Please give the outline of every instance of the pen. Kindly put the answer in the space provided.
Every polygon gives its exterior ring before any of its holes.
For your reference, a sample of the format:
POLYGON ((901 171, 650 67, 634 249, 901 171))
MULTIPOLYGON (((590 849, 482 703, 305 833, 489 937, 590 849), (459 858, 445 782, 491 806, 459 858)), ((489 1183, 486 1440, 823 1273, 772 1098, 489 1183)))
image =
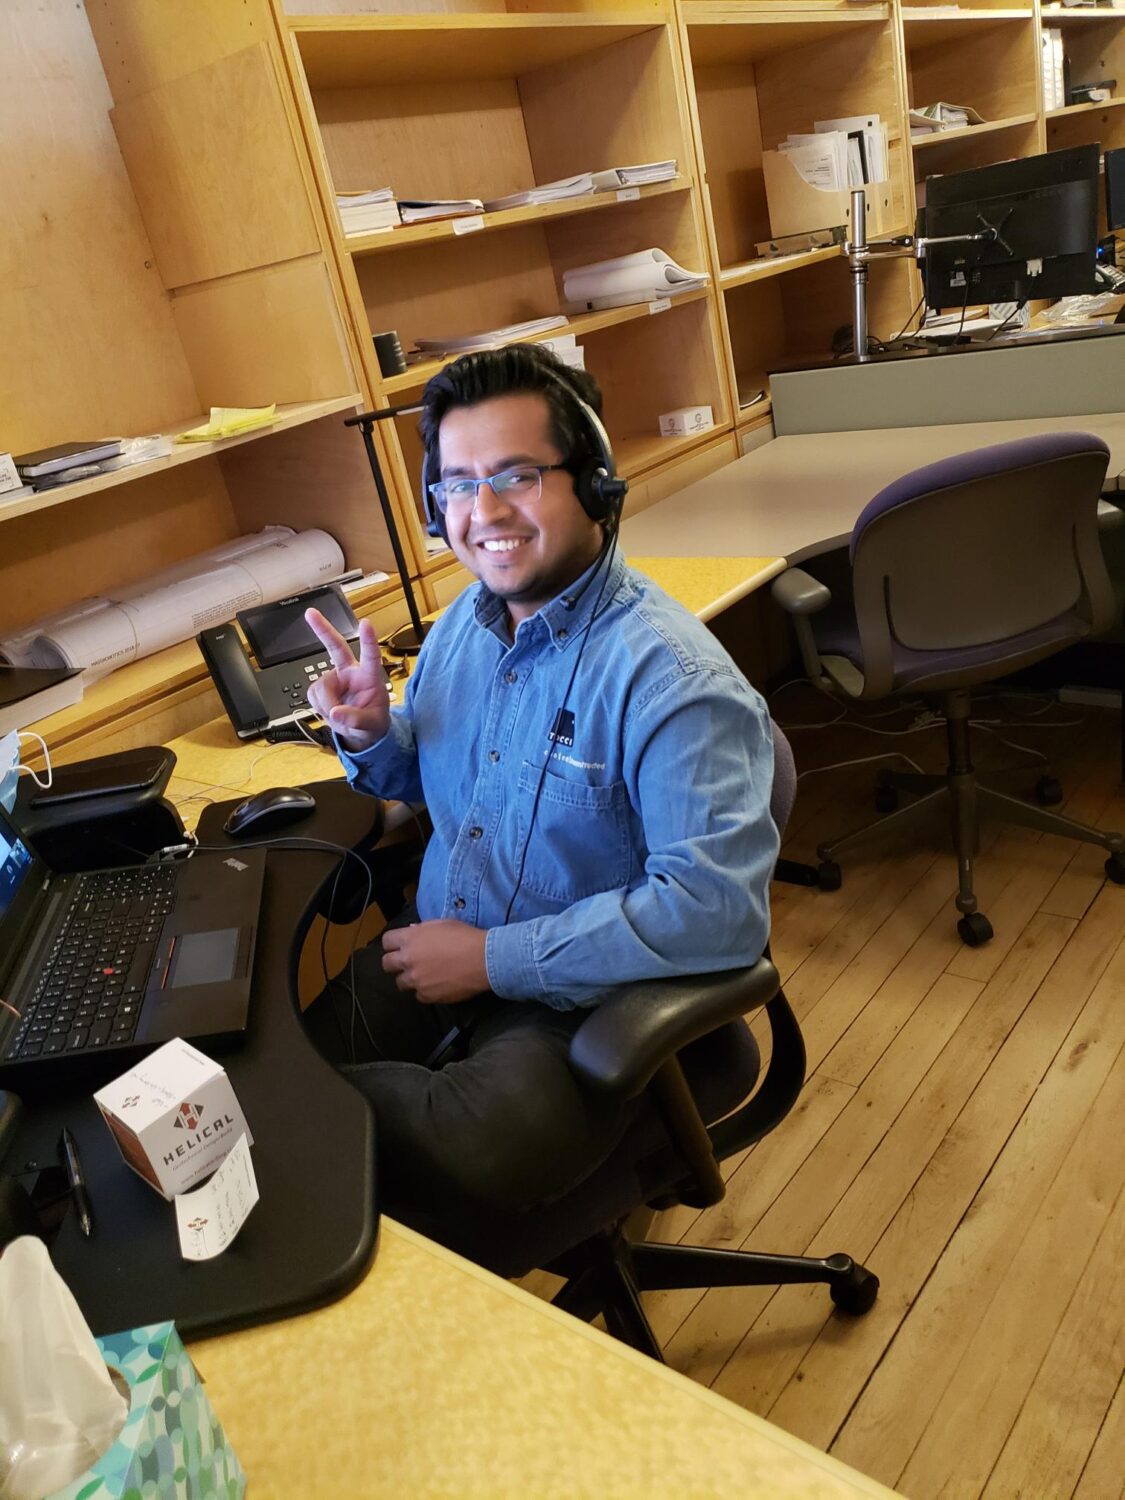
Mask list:
POLYGON ((64 1163, 69 1186, 77 1211, 79 1226, 83 1235, 88 1238, 92 1235, 93 1224, 90 1198, 87 1190, 75 1139, 68 1128, 63 1127, 60 1138, 59 1149, 64 1163))

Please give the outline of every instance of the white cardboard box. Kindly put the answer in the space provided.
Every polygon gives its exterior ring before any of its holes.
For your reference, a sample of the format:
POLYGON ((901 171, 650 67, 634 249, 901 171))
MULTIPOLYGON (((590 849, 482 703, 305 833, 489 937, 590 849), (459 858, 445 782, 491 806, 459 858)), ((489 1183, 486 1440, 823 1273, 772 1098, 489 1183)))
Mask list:
POLYGON ((23 482, 16 469, 14 460, 11 454, 5 453, 0 453, 0 494, 23 488, 23 482))
POLYGON ((168 1199, 185 1191, 216 1170, 244 1132, 250 1145, 253 1139, 224 1068, 181 1039, 170 1041, 93 1096, 116 1140, 125 1162, 168 1199))
POLYGON ((662 436, 681 437, 703 432, 712 429, 714 425, 713 412, 710 405, 680 409, 659 415, 659 428, 662 436))

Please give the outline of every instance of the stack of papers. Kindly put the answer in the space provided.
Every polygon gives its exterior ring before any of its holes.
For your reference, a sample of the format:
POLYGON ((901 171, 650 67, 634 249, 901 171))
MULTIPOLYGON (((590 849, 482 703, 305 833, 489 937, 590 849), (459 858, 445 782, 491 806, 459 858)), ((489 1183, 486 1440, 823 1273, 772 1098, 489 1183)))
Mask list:
POLYGON ((375 190, 336 194, 337 208, 345 235, 362 234, 392 228, 400 222, 399 210, 392 188, 384 188, 375 190))
POLYGON ((804 181, 823 191, 838 191, 886 181, 889 174, 886 131, 877 114, 814 122, 813 134, 791 134, 778 147, 804 181))
POLYGON ((264 408, 233 408, 211 407, 208 422, 179 434, 173 440, 176 444, 200 441, 213 441, 233 436, 272 423, 276 416, 276 405, 272 403, 264 408))
POLYGON ((533 337, 537 334, 568 326, 564 315, 553 315, 497 328, 468 334, 420 337, 415 340, 416 348, 426 355, 435 357, 446 354, 457 354, 499 347, 533 337))
POLYGON ((595 172, 587 172, 550 182, 519 193, 484 201, 484 207, 488 212, 547 203, 628 186, 639 186, 670 180, 677 176, 677 161, 673 160, 611 168, 595 172))
POLYGON ((563 334, 556 337, 541 340, 542 347, 551 350, 566 367, 585 370, 584 348, 578 345, 575 334, 563 334))
POLYGON ((480 199, 467 198, 460 200, 422 200, 400 199, 398 205, 401 215, 402 222, 406 224, 479 213, 484 212, 484 204, 480 199))
POLYGON ((572 269, 564 274, 564 296, 569 303, 591 310, 597 310, 652 301, 693 292, 705 286, 709 280, 708 273, 688 270, 679 265, 661 249, 654 247, 628 255, 572 269))
POLYGON ((934 104, 911 109, 909 113, 909 125, 912 139, 917 139, 932 133, 953 129, 959 129, 985 123, 980 115, 970 106, 959 106, 940 101, 934 104))

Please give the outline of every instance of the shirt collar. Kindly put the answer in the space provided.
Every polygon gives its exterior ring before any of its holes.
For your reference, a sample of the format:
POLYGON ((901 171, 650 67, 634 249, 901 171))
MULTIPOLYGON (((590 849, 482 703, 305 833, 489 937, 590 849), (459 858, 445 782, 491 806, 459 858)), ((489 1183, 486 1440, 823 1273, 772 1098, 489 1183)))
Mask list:
MULTIPOLYGON (((607 565, 603 554, 563 592, 518 627, 517 634, 522 630, 524 639, 533 638, 545 629, 555 647, 562 650, 580 634, 595 607, 604 608, 615 596, 625 580, 627 568, 623 555, 616 549, 607 565)), ((506 640, 507 603, 480 584, 474 607, 476 621, 482 627, 506 640)))

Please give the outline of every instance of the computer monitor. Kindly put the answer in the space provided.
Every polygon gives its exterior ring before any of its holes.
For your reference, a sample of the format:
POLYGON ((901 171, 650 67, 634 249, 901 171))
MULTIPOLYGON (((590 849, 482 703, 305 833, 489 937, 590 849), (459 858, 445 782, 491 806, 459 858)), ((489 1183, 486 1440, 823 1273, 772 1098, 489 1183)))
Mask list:
POLYGON ((990 238, 973 242, 926 247, 922 263, 926 302, 930 308, 955 308, 970 303, 1020 302, 1093 292, 1098 225, 1099 147, 1096 143, 927 179, 919 234, 932 238, 989 232, 990 238))
POLYGON ((1125 230, 1125 147, 1105 151, 1104 159, 1107 226, 1110 231, 1125 230))

